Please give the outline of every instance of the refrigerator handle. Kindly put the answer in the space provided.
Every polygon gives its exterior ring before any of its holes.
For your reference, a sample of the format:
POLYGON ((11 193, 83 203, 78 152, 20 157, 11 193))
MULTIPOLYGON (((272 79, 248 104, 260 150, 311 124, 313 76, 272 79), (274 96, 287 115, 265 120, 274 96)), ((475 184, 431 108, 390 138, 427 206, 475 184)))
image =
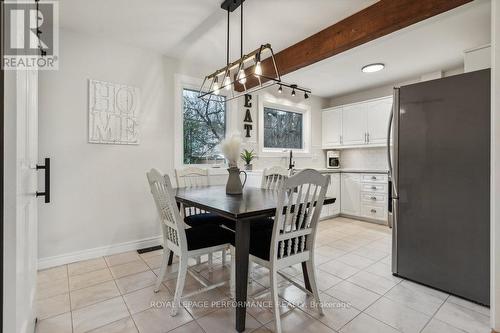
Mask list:
POLYGON ((392 128, 394 121, 394 114, 395 106, 393 101, 393 106, 391 107, 391 111, 389 117, 388 127, 387 134, 387 158, 389 173, 390 179, 391 177, 392 191, 392 198, 397 199, 398 197, 396 180, 393 176, 393 167, 392 163, 391 146, 391 140, 392 128))

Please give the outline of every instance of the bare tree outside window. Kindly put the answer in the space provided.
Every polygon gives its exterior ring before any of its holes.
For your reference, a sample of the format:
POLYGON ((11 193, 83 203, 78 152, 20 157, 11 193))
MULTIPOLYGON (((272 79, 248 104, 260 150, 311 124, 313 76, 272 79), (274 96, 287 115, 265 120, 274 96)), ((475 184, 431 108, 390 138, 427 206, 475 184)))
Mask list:
POLYGON ((211 161, 222 158, 220 151, 217 149, 220 142, 224 139, 226 130, 226 97, 218 95, 210 95, 203 99, 198 98, 198 92, 190 89, 183 89, 183 141, 184 145, 183 158, 184 164, 205 164, 211 161))
POLYGON ((301 113, 286 111, 273 108, 264 107, 264 148, 300 149, 303 149, 303 114, 301 113))

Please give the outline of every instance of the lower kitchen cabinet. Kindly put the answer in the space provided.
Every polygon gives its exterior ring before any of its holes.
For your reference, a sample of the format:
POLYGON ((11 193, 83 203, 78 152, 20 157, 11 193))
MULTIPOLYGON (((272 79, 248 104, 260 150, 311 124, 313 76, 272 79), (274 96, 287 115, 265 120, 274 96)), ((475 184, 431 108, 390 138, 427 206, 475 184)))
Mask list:
POLYGON ((388 179, 386 174, 371 174, 341 173, 341 193, 340 195, 341 209, 339 213, 355 217, 359 217, 385 223, 387 220, 387 202, 388 191, 387 186, 388 179))
POLYGON ((355 173, 341 173, 341 213, 349 215, 358 216, 360 215, 361 193, 361 174, 355 173))

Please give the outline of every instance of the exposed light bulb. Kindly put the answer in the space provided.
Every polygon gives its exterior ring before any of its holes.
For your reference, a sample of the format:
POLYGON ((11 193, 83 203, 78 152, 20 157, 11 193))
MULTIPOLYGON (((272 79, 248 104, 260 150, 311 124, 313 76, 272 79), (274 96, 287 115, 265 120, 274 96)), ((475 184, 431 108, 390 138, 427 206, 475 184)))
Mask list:
POLYGON ((295 91, 293 88, 291 95, 294 96, 296 95, 295 91))
POLYGON ((281 85, 280 85, 278 90, 278 94, 279 92, 281 94, 283 90, 281 85))
POLYGON ((245 84, 246 82, 246 78, 243 68, 241 68, 238 74, 238 80, 240 84, 245 84))
POLYGON ((213 91, 215 95, 219 95, 220 92, 219 87, 217 75, 214 80, 213 89, 213 91))
POLYGON ((230 90, 231 88, 231 80, 229 76, 229 74, 227 74, 224 79, 223 84, 226 90, 230 90))
POLYGON ((260 76, 262 75, 262 68, 261 63, 262 62, 258 61, 255 66, 255 70, 254 71, 255 75, 260 76))

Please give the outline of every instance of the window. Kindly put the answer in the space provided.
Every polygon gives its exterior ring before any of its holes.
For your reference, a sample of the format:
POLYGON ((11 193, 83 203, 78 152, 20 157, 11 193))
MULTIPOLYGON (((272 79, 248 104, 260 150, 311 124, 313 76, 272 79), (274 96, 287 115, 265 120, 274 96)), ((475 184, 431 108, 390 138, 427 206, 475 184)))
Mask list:
POLYGON ((215 160, 223 158, 217 148, 222 139, 224 139, 226 131, 226 96, 214 95, 207 96, 207 100, 198 98, 198 91, 184 88, 182 92, 183 98, 183 164, 204 164, 211 160, 215 160))
POLYGON ((264 148, 279 149, 304 149, 303 118, 303 114, 297 112, 287 111, 269 107, 264 107, 264 148))

